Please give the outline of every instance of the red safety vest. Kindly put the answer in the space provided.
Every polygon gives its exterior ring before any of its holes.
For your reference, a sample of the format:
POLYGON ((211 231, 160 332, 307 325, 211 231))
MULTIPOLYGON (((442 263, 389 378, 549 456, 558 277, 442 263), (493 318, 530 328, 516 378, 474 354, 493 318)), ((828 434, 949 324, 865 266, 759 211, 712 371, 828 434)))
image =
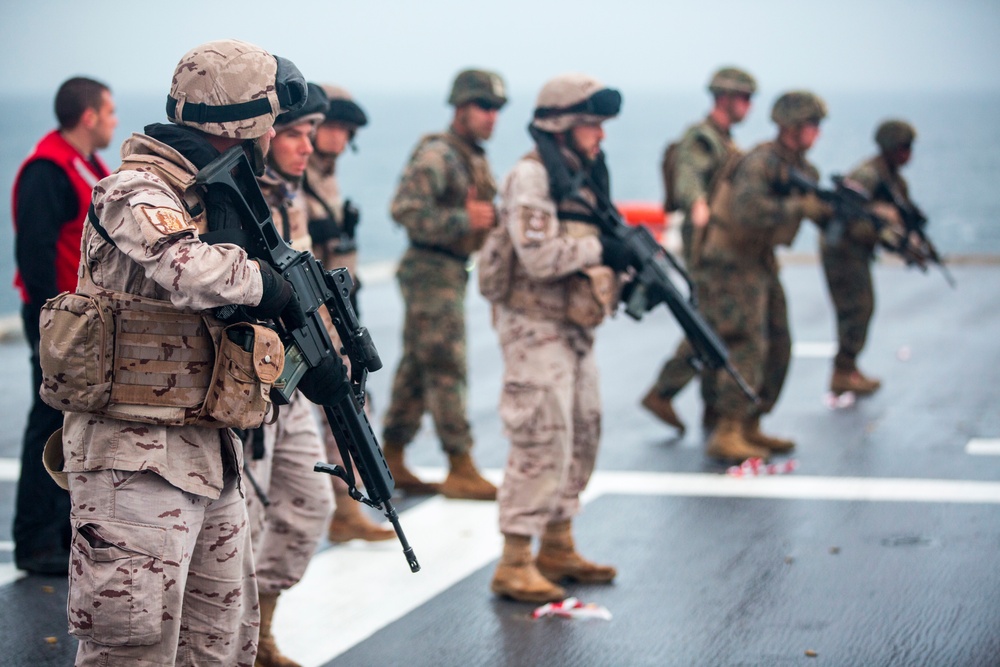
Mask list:
MULTIPOLYGON (((45 159, 57 164, 67 175, 77 195, 78 207, 75 217, 63 225, 56 243, 55 271, 56 275, 56 286, 59 291, 75 291, 77 283, 77 274, 81 256, 81 241, 83 226, 91 201, 93 187, 110 173, 104 162, 95 153, 92 164, 61 136, 58 130, 54 130, 41 139, 32 153, 21 166, 16 177, 12 200, 14 229, 18 231, 17 210, 17 196, 21 175, 25 167, 36 160, 45 159), (99 169, 95 170, 94 162, 99 169)), ((15 271, 14 285, 20 291, 23 302, 28 303, 29 297, 19 271, 15 271)), ((30 233, 30 220, 23 221, 25 233, 30 233)))

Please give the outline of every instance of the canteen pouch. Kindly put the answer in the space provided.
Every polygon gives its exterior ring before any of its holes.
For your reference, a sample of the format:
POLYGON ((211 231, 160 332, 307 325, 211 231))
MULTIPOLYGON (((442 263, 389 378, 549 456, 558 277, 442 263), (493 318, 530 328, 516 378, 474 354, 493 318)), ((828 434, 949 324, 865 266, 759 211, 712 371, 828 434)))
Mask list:
POLYGON ((276 332, 264 326, 246 323, 236 323, 225 328, 222 335, 212 378, 202 411, 202 419, 213 419, 228 427, 239 429, 256 428, 262 424, 271 406, 270 391, 274 382, 280 375, 284 367, 284 348, 276 332))
POLYGON ((568 278, 567 283, 567 300, 566 317, 569 322, 585 328, 592 328, 597 326, 612 312, 618 296, 617 279, 613 270, 606 266, 592 266, 568 278))
POLYGON ((73 412, 91 412, 103 408, 110 401, 112 382, 112 363, 114 352, 114 320, 111 309, 97 299, 88 295, 64 292, 47 301, 41 309, 39 354, 42 377, 40 396, 45 403, 57 410, 73 412))

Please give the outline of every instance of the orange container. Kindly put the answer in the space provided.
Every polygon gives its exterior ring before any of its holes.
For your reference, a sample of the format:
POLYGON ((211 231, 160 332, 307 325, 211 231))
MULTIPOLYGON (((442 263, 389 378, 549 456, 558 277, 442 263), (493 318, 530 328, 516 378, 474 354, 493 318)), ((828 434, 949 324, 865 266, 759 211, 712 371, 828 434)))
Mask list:
POLYGON ((629 225, 645 225, 662 246, 664 242, 668 224, 668 219, 664 211, 662 203, 643 201, 624 201, 616 202, 616 206, 622 217, 629 225))

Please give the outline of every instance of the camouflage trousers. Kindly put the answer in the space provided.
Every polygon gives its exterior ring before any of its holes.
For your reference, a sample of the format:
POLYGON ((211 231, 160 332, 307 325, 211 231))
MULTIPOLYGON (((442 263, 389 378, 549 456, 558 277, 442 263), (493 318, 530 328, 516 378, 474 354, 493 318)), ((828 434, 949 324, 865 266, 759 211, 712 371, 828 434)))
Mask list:
POLYGON ((265 508, 254 490, 249 492, 247 498, 259 590, 263 594, 279 593, 292 587, 300 580, 325 531, 332 508, 332 493, 327 476, 313 471, 314 464, 325 459, 317 418, 310 402, 296 392, 288 405, 281 407, 277 421, 264 427, 264 458, 254 461, 248 448, 244 455, 254 478, 271 503, 265 508))
POLYGON ((80 640, 75 665, 165 665, 254 665, 259 619, 257 592, 246 505, 235 473, 227 470, 220 498, 215 500, 179 490, 154 473, 104 470, 69 475, 73 530, 68 599, 69 632, 80 640))
POLYGON ((405 446, 414 438, 420 427, 423 414, 430 411, 443 450, 449 454, 462 454, 471 450, 473 443, 471 429, 467 416, 467 368, 465 314, 464 305, 467 277, 464 266, 449 257, 440 268, 437 278, 427 278, 422 274, 404 274, 401 267, 400 285, 405 305, 402 357, 396 371, 384 423, 385 446, 405 446), (446 280, 441 277, 455 273, 446 280))
POLYGON ((786 299, 777 272, 762 265, 749 265, 712 262, 702 264, 695 276, 701 312, 723 340, 729 351, 732 364, 761 398, 761 403, 755 407, 725 370, 704 371, 702 393, 707 406, 711 405, 719 416, 737 419, 753 418, 770 412, 776 404, 785 380, 791 359, 791 345, 786 299))
POLYGON ((822 264, 828 288, 835 310, 837 325, 838 349, 833 365, 839 370, 853 371, 856 367, 856 359, 864 347, 875 304, 871 267, 871 251, 865 246, 847 243, 843 247, 831 246, 824 243, 821 248, 822 264))
POLYGON ((673 356, 664 363, 655 383, 655 387, 659 394, 668 398, 672 398, 684 388, 698 373, 690 361, 695 351, 686 337, 681 340, 676 349, 673 356))
POLYGON ((549 523, 571 519, 580 511, 580 497, 594 470, 601 429, 601 414, 597 367, 593 350, 593 332, 568 324, 532 318, 502 307, 497 307, 495 324, 502 348, 504 364, 503 384, 499 412, 511 447, 503 481, 498 493, 500 531, 506 534, 539 536, 549 523))

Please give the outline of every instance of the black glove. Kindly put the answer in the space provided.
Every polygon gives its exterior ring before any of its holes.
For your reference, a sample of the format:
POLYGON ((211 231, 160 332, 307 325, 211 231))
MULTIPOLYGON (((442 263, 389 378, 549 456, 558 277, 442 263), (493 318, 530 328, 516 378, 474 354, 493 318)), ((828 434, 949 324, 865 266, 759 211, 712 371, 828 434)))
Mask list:
POLYGON ((308 400, 318 405, 334 405, 341 399, 350 388, 345 365, 338 355, 332 354, 322 358, 319 365, 306 371, 296 387, 308 400))
POLYGON ((618 272, 622 272, 630 267, 638 264, 638 258, 634 251, 625 243, 612 236, 606 235, 602 235, 600 239, 603 248, 602 255, 602 263, 608 266, 618 272))
POLYGON ((245 308, 249 314, 258 319, 277 319, 289 303, 295 297, 291 284, 286 281, 283 276, 267 263, 262 261, 259 264, 263 286, 262 295, 259 305, 245 308))
POLYGON ((324 218, 322 219, 310 220, 308 224, 308 228, 312 243, 318 245, 322 245, 331 240, 339 238, 340 234, 340 229, 334 220, 330 218, 324 218))
POLYGON ((349 200, 345 200, 343 208, 343 225, 344 231, 349 238, 355 239, 355 231, 360 219, 360 213, 357 207, 349 200))

